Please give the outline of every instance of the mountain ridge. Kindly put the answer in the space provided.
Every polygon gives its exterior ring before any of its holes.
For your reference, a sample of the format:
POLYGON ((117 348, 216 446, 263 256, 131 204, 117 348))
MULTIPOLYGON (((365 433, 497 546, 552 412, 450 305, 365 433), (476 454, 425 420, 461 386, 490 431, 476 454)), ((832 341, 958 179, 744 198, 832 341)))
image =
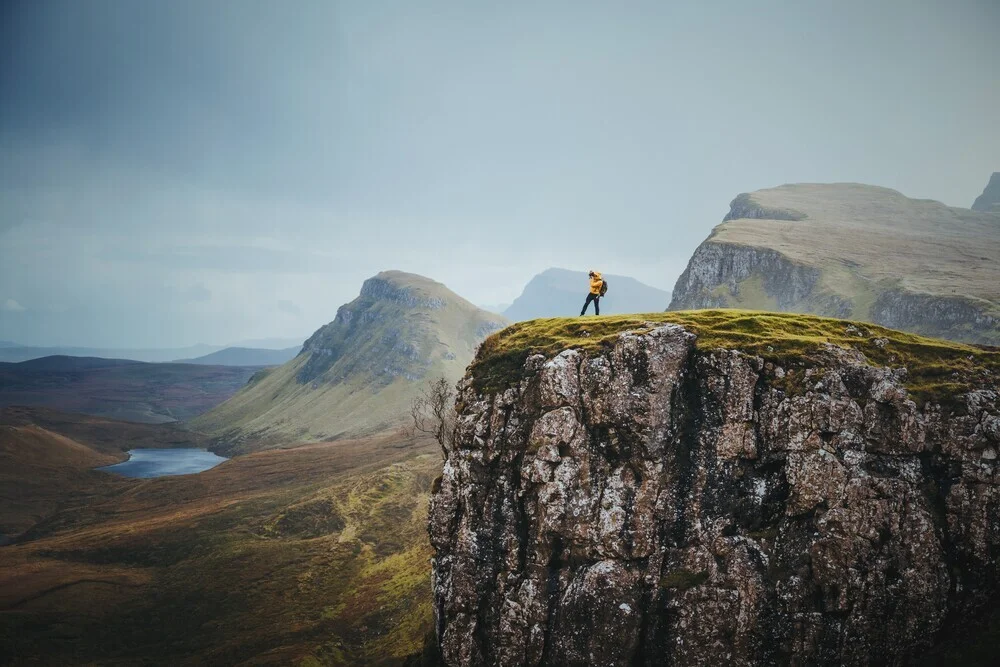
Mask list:
POLYGON ((281 349, 257 348, 232 346, 195 358, 177 360, 173 363, 237 366, 271 366, 280 365, 295 357, 301 349, 301 345, 281 349))
POLYGON ((1000 213, 1000 172, 993 172, 989 181, 982 194, 973 203, 971 209, 978 211, 1000 213))
POLYGON ((442 284, 422 276, 396 271, 385 271, 365 281, 357 298, 339 308, 333 321, 319 328, 304 344, 300 353, 284 365, 259 372, 236 396, 191 423, 193 427, 218 437, 225 451, 233 453, 288 444, 326 440, 368 434, 401 425, 409 414, 409 404, 427 381, 441 376, 453 382, 460 378, 480 341, 507 321, 501 316, 483 311, 442 284))
POLYGON ((892 189, 851 183, 830 184, 791 184, 739 195, 731 203, 730 212, 695 251, 675 287, 670 310, 725 306, 807 313, 860 320, 924 334, 969 342, 1000 343, 1000 219, 991 214, 946 206, 936 201, 911 199, 892 189))
MULTIPOLYGON (((588 272, 552 267, 532 277, 522 292, 504 312, 504 316, 514 321, 521 321, 544 317, 567 316, 577 314, 585 299, 589 288, 588 272)), ((670 303, 670 292, 647 285, 631 277, 611 274, 603 274, 609 285, 609 292, 600 305, 604 313, 656 312, 664 309, 670 303)))

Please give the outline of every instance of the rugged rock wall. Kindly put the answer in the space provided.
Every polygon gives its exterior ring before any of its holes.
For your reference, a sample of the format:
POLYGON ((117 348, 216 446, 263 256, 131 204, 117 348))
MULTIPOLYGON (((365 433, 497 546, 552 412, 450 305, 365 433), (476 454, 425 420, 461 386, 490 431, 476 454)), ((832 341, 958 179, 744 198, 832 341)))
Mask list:
MULTIPOLYGON (((882 188, 844 185, 789 186, 736 196, 723 221, 695 251, 673 289, 669 311, 726 307, 802 313, 864 321, 926 335, 979 344, 1000 345, 1000 313, 995 285, 1000 218, 905 197, 882 188), (795 207, 810 210, 809 216, 795 207)), ((998 210, 991 202, 1000 195, 1000 177, 997 173, 974 207, 982 211, 998 210)))
MULTIPOLYGON (((676 310, 725 307, 730 305, 730 295, 740 295, 741 287, 751 277, 760 276, 763 289, 775 310, 783 311, 810 310, 801 306, 808 300, 816 297, 816 288, 821 273, 817 269, 793 262, 780 253, 771 249, 708 241, 699 246, 675 285, 670 310, 676 310)), ((836 317, 848 317, 851 313, 851 305, 831 295, 827 299, 821 314, 836 317)))
POLYGON ((692 334, 673 324, 642 334, 622 333, 611 350, 590 359, 575 351, 527 358, 520 384, 494 395, 478 392, 470 376, 461 385, 456 442, 431 505, 430 530, 434 550, 434 599, 439 646, 448 665, 822 664, 901 664, 974 615, 997 591, 1000 548, 1000 396, 994 386, 953 397, 950 407, 914 405, 901 382, 901 373, 868 365, 862 356, 831 347, 821 365, 792 372, 738 351, 695 351, 692 334))
POLYGON ((919 331, 923 334, 946 338, 963 329, 979 332, 996 332, 1000 329, 1000 319, 984 312, 989 305, 970 298, 951 297, 917 294, 897 289, 883 291, 871 306, 871 321, 883 326, 904 330, 919 331))

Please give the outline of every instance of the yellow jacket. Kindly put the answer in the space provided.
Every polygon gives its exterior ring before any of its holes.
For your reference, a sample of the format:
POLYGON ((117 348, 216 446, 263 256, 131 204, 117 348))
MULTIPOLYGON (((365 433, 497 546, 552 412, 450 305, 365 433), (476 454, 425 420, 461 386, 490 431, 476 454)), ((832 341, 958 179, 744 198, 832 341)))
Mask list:
POLYGON ((598 272, 594 272, 593 276, 590 279, 590 293, 594 295, 600 295, 600 293, 603 282, 602 275, 598 272))

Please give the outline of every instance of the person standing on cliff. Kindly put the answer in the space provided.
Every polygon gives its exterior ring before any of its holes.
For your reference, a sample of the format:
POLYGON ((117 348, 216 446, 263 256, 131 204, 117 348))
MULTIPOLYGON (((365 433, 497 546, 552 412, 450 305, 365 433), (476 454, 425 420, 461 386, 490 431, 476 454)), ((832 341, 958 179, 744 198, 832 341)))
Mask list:
POLYGON ((600 272, 591 270, 589 273, 590 287, 586 300, 580 315, 583 316, 592 301, 594 304, 595 315, 599 315, 599 300, 605 293, 607 289, 606 284, 602 277, 600 272))

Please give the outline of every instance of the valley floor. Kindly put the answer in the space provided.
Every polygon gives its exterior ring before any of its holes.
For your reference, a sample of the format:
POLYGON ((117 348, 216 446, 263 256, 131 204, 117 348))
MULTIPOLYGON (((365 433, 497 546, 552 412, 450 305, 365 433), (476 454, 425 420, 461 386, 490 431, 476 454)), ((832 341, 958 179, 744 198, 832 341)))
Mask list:
POLYGON ((134 481, 98 473, 100 482, 81 495, 77 486, 64 496, 73 500, 34 510, 42 519, 14 544, 0 547, 0 663, 7 664, 395 664, 419 650, 432 623, 426 514, 431 482, 440 470, 440 455, 434 442, 387 435, 371 439, 318 444, 246 455, 197 475, 134 481))

